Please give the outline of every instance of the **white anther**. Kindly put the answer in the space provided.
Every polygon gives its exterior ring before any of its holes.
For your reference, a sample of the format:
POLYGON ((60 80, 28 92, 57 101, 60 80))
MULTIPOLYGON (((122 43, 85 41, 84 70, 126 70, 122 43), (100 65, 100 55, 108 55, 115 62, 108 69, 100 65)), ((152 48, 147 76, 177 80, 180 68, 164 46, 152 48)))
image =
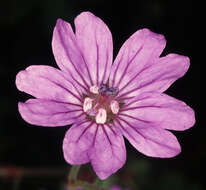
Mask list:
POLYGON ((119 111, 119 103, 117 101, 113 100, 112 99, 110 106, 111 110, 113 114, 117 114, 119 111))
POLYGON ((106 121, 107 117, 107 113, 105 109, 101 108, 98 110, 98 112, 95 118, 96 122, 96 123, 100 124, 104 124, 106 121))
POLYGON ((94 94, 98 94, 99 87, 95 85, 94 85, 90 87, 90 92, 94 94))
POLYGON ((83 107, 83 111, 86 112, 92 108, 92 101, 94 101, 90 98, 86 97, 84 100, 83 107))

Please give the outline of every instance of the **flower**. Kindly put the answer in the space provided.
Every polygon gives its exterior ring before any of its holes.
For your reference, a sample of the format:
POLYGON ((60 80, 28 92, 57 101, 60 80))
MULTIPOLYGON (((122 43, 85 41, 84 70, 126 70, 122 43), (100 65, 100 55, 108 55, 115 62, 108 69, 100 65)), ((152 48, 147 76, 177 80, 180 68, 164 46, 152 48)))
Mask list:
POLYGON ((124 165, 126 158, 126 151, 123 136, 140 152, 148 156, 164 158, 174 157, 181 152, 181 148, 175 136, 169 130, 176 130, 180 131, 185 130, 193 126, 195 121, 193 110, 183 102, 167 95, 163 92, 168 89, 173 82, 184 75, 189 67, 189 58, 178 54, 169 54, 163 57, 160 56, 166 44, 166 41, 163 35, 154 33, 148 29, 137 30, 122 46, 112 65, 113 53, 113 47, 112 36, 108 28, 103 21, 89 12, 83 12, 75 18, 75 32, 74 34, 70 24, 58 18, 53 34, 52 46, 55 59, 60 70, 49 66, 39 65, 30 66, 17 74, 16 81, 16 85, 19 90, 27 93, 35 97, 24 102, 19 102, 18 108, 22 118, 30 124, 53 127, 74 124, 67 132, 63 141, 63 151, 65 160, 72 165, 83 164, 90 162, 99 178, 104 179, 114 173, 124 165))

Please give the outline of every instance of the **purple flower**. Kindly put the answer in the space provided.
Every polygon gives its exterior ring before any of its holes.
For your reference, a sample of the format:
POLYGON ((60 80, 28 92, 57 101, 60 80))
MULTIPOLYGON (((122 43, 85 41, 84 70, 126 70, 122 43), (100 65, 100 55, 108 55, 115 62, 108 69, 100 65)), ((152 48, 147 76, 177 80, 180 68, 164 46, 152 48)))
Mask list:
POLYGON ((148 156, 155 157, 166 158, 173 157, 180 153, 181 148, 175 136, 169 130, 176 130, 180 131, 185 130, 193 126, 195 121, 193 110, 183 102, 178 100, 163 93, 172 83, 185 74, 189 67, 189 58, 178 54, 169 54, 164 57, 160 56, 166 44, 166 41, 163 35, 154 33, 147 29, 137 30, 123 45, 112 65, 113 49, 112 36, 108 28, 101 19, 88 12, 83 12, 75 18, 75 34, 73 31, 70 24, 58 18, 54 31, 52 43, 53 53, 60 70, 49 66, 31 66, 22 71, 17 74, 16 81, 17 88, 35 97, 26 101, 25 103, 19 102, 19 111, 23 119, 30 124, 53 127, 74 124, 66 133, 63 143, 63 147, 64 157, 67 162, 73 165, 78 164, 84 164, 90 162, 99 178, 104 179, 114 173, 124 165, 126 158, 126 153, 123 135, 140 152, 148 156))

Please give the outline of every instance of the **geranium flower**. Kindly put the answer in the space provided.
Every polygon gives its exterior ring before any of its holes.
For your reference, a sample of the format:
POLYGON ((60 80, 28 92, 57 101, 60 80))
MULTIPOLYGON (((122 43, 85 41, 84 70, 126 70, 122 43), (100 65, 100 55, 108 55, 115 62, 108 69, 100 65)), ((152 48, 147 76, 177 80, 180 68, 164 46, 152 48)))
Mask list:
POLYGON ((176 80, 184 75, 189 67, 189 58, 178 54, 170 54, 164 57, 160 56, 166 44, 166 41, 163 35, 154 33, 147 29, 138 30, 123 44, 113 64, 113 47, 112 36, 108 28, 103 21, 89 12, 83 12, 75 18, 75 34, 70 24, 58 18, 53 34, 52 46, 55 59, 59 69, 43 65, 33 65, 18 73, 16 79, 16 84, 18 89, 35 97, 26 101, 25 103, 19 102, 18 107, 22 118, 30 124, 53 127, 73 124, 66 134, 63 143, 63 151, 65 160, 72 165, 83 164, 90 162, 99 178, 104 179, 114 173, 124 165, 126 158, 126 153, 123 135, 140 152, 148 156, 155 157, 166 158, 173 157, 180 153, 181 148, 175 136, 169 130, 176 130, 180 131, 185 130, 193 126, 195 121, 193 110, 183 102, 169 96, 163 93, 176 80))

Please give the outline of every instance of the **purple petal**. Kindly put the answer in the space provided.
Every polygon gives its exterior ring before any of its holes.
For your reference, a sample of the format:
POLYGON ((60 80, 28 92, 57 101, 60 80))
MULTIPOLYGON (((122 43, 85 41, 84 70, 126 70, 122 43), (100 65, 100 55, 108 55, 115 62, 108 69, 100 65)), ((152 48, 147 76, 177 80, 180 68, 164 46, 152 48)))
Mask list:
POLYGON ((81 105, 81 99, 80 94, 75 85, 65 78, 63 73, 61 71, 49 66, 31 66, 24 70, 19 72, 16 77, 16 84, 17 88, 21 91, 23 91, 37 98, 45 99, 54 100, 62 102, 72 103, 81 105))
POLYGON ((195 122, 195 118, 194 111, 188 106, 183 102, 167 95, 166 94, 152 93, 145 93, 140 96, 132 99, 131 100, 124 108, 123 108, 121 113, 128 116, 129 117, 134 117, 148 122, 153 124, 158 127, 160 127, 166 129, 174 130, 178 130, 180 131, 185 130, 193 126, 195 122))
POLYGON ((80 164, 84 164, 90 161, 88 151, 93 145, 96 131, 97 127, 96 124, 93 123, 88 121, 83 121, 79 123, 75 123, 67 132, 64 139, 63 144, 63 151, 65 160, 69 163, 73 165, 80 164))
POLYGON ((143 92, 149 92, 154 91, 159 92, 163 92, 168 89, 171 84, 186 73, 189 67, 189 58, 187 57, 176 54, 170 54, 168 55, 160 58, 157 63, 147 68, 137 75, 136 78, 132 79, 130 83, 125 86, 124 88, 120 89, 119 93, 121 97, 131 97, 136 96, 142 93, 143 92))
POLYGON ((38 99, 30 99, 24 103, 20 102, 19 103, 18 105, 20 114, 24 120, 31 124, 43 126, 50 126, 54 127, 58 126, 62 126, 70 124, 77 120, 82 113, 82 107, 78 105, 75 104, 63 103, 50 100, 38 99))
POLYGON ((132 145, 140 152, 148 156, 154 157, 167 158, 173 157, 180 153, 181 152, 181 148, 175 136, 170 132, 166 130, 159 127, 154 126, 146 122, 141 121, 134 119, 133 118, 133 123, 131 117, 129 120, 127 117, 123 117, 121 116, 116 121, 116 126, 117 126, 121 127, 123 135, 127 138, 132 145))
POLYGON ((79 48, 77 44, 76 38, 73 32, 70 24, 66 22, 61 19, 58 19, 55 27, 53 32, 52 47, 54 56, 58 66, 60 67, 62 71, 64 71, 74 80, 83 88, 87 88, 91 85, 89 79, 89 74, 87 70, 87 66, 79 48))
MULTIPOLYGON (((141 29, 143 30, 139 30, 135 33, 124 43, 119 52, 113 64, 110 76, 110 86, 117 87, 120 89, 123 87, 128 83, 140 73, 150 66, 156 63, 156 62, 163 50, 166 44, 166 42, 164 36, 159 34, 154 33, 147 29, 141 29)), ((133 84, 131 85, 134 85, 134 81, 133 84)))
POLYGON ((106 25, 102 20, 91 13, 89 12, 84 12, 82 13, 76 17, 75 22, 75 29, 76 29, 75 33, 78 44, 82 52, 84 59, 87 64, 88 68, 91 78, 91 80, 93 84, 97 84, 106 83, 109 75, 110 69, 112 64, 113 48, 112 36, 110 31, 106 25))
POLYGON ((122 167, 125 162, 126 158, 126 153, 123 136, 116 131, 112 126, 109 127, 105 125, 98 125, 94 123, 86 122, 82 123, 76 124, 70 128, 66 134, 63 145, 64 156, 66 161, 71 164, 82 164, 86 163, 90 161, 96 173, 101 179, 105 179, 120 168, 122 167))
POLYGON ((122 135, 117 133, 114 129, 116 127, 109 126, 103 125, 105 126, 99 126, 99 127, 96 134, 96 138, 93 149, 91 149, 89 153, 91 159, 91 163, 96 173, 100 179, 105 179, 114 173, 124 165, 126 158, 126 152, 125 147, 124 140, 122 135))

